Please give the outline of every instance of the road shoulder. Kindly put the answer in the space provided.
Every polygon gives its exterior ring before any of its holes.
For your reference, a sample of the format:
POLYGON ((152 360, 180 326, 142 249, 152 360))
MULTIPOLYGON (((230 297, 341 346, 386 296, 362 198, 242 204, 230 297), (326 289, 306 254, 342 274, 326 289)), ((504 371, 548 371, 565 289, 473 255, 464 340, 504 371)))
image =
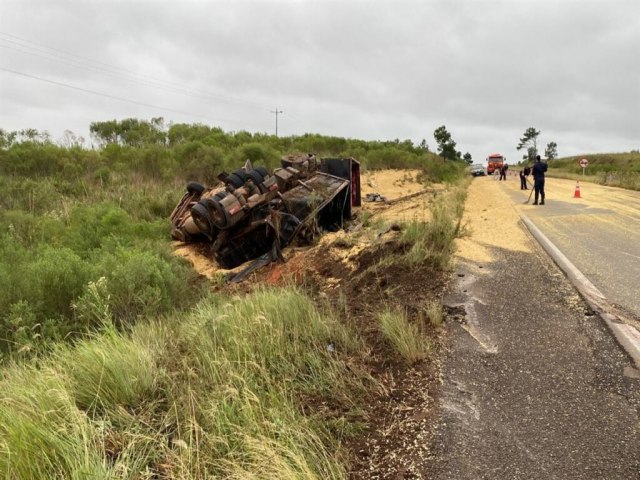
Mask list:
POLYGON ((447 299, 450 320, 448 325, 449 345, 443 368, 443 381, 438 396, 438 419, 433 428, 429 477, 438 479, 481 478, 637 478, 640 472, 639 394, 637 372, 590 307, 582 299, 557 267, 520 225, 520 235, 529 240, 513 249, 507 241, 491 244, 479 229, 479 222, 487 223, 493 236, 499 238, 502 227, 512 230, 519 221, 514 209, 504 202, 497 221, 494 212, 496 198, 488 184, 484 190, 474 183, 470 188, 470 201, 484 202, 472 207, 490 214, 471 220, 471 242, 482 248, 482 255, 462 255, 455 274, 456 282, 447 299))

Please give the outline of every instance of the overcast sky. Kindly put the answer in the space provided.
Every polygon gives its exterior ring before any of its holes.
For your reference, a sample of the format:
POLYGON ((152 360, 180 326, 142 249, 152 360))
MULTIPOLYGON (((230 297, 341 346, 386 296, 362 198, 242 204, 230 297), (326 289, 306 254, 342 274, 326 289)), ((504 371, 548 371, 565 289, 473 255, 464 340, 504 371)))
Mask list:
POLYGON ((231 130, 274 133, 277 107, 279 135, 298 135, 308 132, 364 139, 425 141, 435 150, 433 131, 444 123, 463 153, 470 152, 475 161, 483 161, 489 153, 501 152, 513 163, 523 156, 515 147, 527 126, 541 130, 538 149, 555 140, 560 156, 588 153, 626 151, 640 148, 640 0, 392 1, 136 1, 0 0, 0 128, 13 131, 29 127, 48 131, 58 140, 66 128, 87 137, 89 122, 113 119, 162 117, 171 122, 205 123, 231 130))

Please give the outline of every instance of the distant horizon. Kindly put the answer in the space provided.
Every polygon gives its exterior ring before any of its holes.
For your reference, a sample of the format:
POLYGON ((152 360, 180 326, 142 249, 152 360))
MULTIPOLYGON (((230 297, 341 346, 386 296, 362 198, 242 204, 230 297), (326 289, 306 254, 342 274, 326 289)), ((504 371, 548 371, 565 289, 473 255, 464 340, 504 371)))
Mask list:
MULTIPOLYGON (((83 147, 88 149, 101 147, 100 143, 93 142, 87 125, 86 134, 80 135, 75 131, 66 128, 62 130, 58 136, 53 135, 50 131, 35 129, 40 133, 45 133, 49 135, 51 142, 59 146, 64 147, 62 143, 65 139, 65 132, 70 132, 77 137, 82 137, 84 141, 83 147)), ((379 142, 411 141, 416 148, 423 139, 417 141, 408 138, 378 139, 372 139, 334 135, 327 135, 315 132, 306 132, 301 134, 282 135, 278 135, 278 138, 291 138, 302 137, 306 135, 317 135, 325 137, 331 137, 362 141, 379 142)), ((639 149, 631 149, 626 151, 581 152, 576 154, 563 156, 561 155, 553 160, 559 160, 583 156, 627 154, 640 153, 639 149)), ((223 130, 225 134, 234 134, 240 132, 245 131, 253 135, 257 134, 264 135, 275 135, 265 131, 250 131, 245 129, 231 130, 226 130, 222 126, 213 124, 209 125, 204 122, 193 122, 186 125, 202 125, 212 128, 218 128, 223 130)), ((500 153, 495 151, 487 154, 483 159, 477 159, 472 157, 472 164, 486 164, 490 155, 500 153)), ((101 122, 114 120, 119 121, 129 118, 136 118, 137 120, 150 121, 151 118, 124 117, 120 119, 113 118, 102 120, 95 120, 90 122, 89 125, 94 122, 101 122)), ((0 129, 8 133, 25 131, 34 127, 28 127, 17 130, 12 130, 4 128, 0 125, 0 129)), ((519 164, 523 162, 523 157, 514 161, 504 157, 507 164, 519 164)), ((429 146, 429 152, 438 155, 435 146, 435 140, 433 140, 429 146)), ((185 124, 185 122, 171 122, 164 118, 165 124, 168 127, 175 124, 185 124)), ((543 159, 548 158, 541 155, 543 159)), ((429 143, 428 139, 424 139, 429 143)))

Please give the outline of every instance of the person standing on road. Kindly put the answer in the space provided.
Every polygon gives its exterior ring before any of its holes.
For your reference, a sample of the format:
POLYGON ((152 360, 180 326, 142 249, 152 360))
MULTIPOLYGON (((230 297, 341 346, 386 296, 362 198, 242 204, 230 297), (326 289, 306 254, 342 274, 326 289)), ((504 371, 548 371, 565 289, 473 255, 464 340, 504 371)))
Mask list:
POLYGON ((500 169, 500 176, 499 180, 505 180, 506 182, 506 173, 508 169, 508 165, 505 163, 500 169))
POLYGON ((532 174, 534 178, 534 188, 535 194, 534 205, 545 205, 545 193, 544 189, 545 179, 545 173, 547 170, 547 164, 542 162, 540 156, 536 155, 536 160, 532 169, 532 174), (541 199, 540 203, 538 203, 539 195, 541 199))
POLYGON ((521 183, 521 190, 528 190, 527 182, 527 178, 531 172, 530 166, 526 165, 520 170, 519 174, 521 183))

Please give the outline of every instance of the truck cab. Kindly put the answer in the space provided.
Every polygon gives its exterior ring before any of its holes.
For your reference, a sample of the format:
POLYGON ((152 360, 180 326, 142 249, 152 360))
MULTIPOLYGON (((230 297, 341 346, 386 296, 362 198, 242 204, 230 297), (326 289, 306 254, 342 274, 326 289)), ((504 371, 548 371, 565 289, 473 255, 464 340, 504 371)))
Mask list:
POLYGON ((504 164, 507 159, 498 153, 494 153, 487 157, 487 174, 492 175, 495 171, 499 171, 504 164))

